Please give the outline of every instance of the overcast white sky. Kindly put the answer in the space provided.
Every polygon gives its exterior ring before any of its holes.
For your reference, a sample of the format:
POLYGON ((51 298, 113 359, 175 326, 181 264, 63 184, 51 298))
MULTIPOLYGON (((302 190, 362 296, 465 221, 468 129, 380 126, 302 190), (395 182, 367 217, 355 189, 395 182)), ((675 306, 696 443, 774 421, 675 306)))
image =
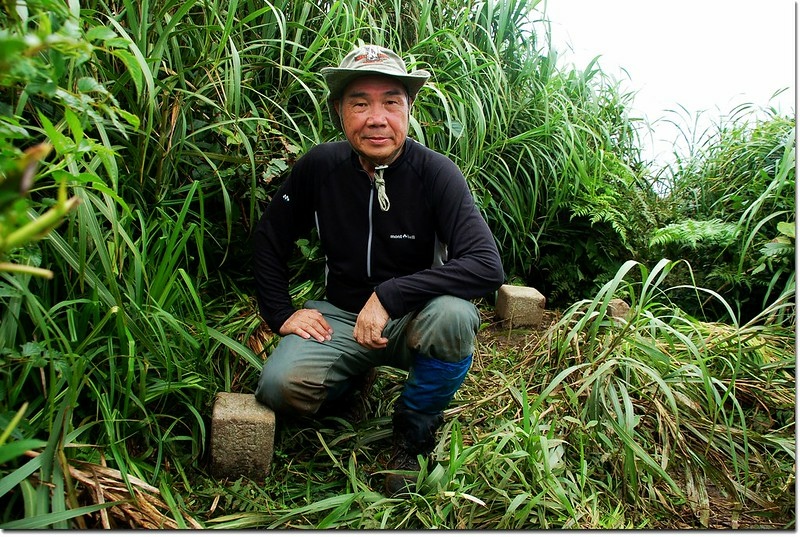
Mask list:
MULTIPOLYGON (((646 158, 657 158, 660 163, 669 160, 676 131, 663 118, 678 120, 679 116, 664 111, 685 106, 691 119, 701 110, 705 119, 716 121, 738 105, 752 103, 759 107, 774 107, 786 114, 795 114, 796 66, 796 2, 792 0, 668 0, 545 0, 537 7, 551 23, 552 46, 558 50, 562 64, 573 64, 581 70, 597 55, 602 71, 621 81, 624 90, 636 92, 633 111, 644 114, 655 127, 653 146, 646 149, 646 158), (781 88, 789 88, 778 97, 770 99, 781 88)), ((684 121, 688 114, 681 112, 684 121)))

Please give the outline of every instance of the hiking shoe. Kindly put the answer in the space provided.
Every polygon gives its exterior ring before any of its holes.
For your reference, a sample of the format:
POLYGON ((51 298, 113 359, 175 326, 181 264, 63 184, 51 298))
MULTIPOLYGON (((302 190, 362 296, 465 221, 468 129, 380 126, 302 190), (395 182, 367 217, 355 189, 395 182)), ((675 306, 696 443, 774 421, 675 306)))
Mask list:
POLYGON ((386 495, 392 497, 399 497, 408 496, 412 491, 416 483, 418 474, 421 468, 416 454, 410 452, 401 445, 396 445, 392 455, 387 464, 387 469, 392 470, 397 472, 387 473, 384 482, 384 487, 386 495))
POLYGON ((387 464, 389 471, 385 479, 384 487, 387 495, 392 496, 408 495, 416 482, 420 468, 418 454, 428 459, 435 446, 435 435, 436 431, 443 421, 443 413, 427 414, 411 410, 401 399, 395 405, 392 418, 393 432, 393 453, 387 464))

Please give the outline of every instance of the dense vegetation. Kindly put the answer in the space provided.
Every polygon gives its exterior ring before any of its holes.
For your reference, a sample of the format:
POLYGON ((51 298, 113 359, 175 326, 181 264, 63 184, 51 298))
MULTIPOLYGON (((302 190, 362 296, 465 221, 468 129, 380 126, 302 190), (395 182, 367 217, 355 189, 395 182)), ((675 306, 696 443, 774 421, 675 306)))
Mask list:
MULTIPOLYGON (((642 161, 636 125, 626 114, 631 97, 593 63, 581 69, 559 67, 535 0, 500 2, 352 0, 325 2, 182 0, 36 0, 3 3, 0 18, 0 487, 2 528, 138 527, 565 528, 795 526, 795 120, 772 111, 744 107, 664 169, 642 161), (208 420, 217 391, 250 392, 274 339, 261 325, 252 295, 249 234, 287 169, 311 146, 338 136, 327 117, 319 68, 337 63, 358 39, 399 49, 409 64, 435 73, 413 107, 412 137, 452 157, 462 169, 497 239, 509 281, 538 287, 558 311, 549 330, 530 338, 498 329, 491 320, 492 296, 480 302, 487 319, 472 374, 452 405, 435 455, 440 462, 421 474, 419 494, 408 500, 385 499, 371 479, 389 442, 389 410, 402 378, 399 371, 382 370, 380 393, 371 399, 374 418, 358 425, 330 422, 289 426, 279 431, 271 477, 264 483, 215 481, 208 476, 208 420), (624 298, 632 307, 626 320, 605 315, 611 298, 624 298)), ((291 267, 297 303, 321 294, 321 262, 314 241, 301 242, 291 267)))

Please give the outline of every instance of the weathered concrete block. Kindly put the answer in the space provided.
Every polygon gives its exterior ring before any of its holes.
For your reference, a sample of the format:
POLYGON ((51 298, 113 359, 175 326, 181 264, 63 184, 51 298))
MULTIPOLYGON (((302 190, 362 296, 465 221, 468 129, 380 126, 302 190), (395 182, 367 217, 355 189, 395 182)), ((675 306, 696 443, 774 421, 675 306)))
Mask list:
POLYGON ((212 473, 215 477, 238 479, 241 475, 257 480, 262 480, 268 475, 273 454, 275 430, 275 415, 271 409, 257 401, 253 394, 247 394, 222 392, 217 394, 212 414, 211 435, 211 449, 212 473))
POLYGON ((532 287, 518 286, 506 284, 499 288, 495 309, 496 317, 515 327, 520 326, 528 326, 539 327, 542 321, 545 308, 546 299, 538 290, 532 287))

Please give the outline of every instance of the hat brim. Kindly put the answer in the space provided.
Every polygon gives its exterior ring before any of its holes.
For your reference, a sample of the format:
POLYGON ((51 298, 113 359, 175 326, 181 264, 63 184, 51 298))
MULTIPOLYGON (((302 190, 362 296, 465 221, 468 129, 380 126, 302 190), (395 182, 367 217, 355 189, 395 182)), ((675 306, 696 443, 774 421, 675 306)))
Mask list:
POLYGON ((357 78, 370 75, 381 75, 390 77, 398 80, 405 86, 408 91, 410 96, 415 96, 430 77, 430 73, 425 70, 417 70, 405 75, 399 75, 395 71, 382 69, 379 65, 372 69, 348 69, 329 67, 322 68, 321 72, 324 78, 329 91, 329 98, 334 99, 339 99, 346 86, 357 78))

